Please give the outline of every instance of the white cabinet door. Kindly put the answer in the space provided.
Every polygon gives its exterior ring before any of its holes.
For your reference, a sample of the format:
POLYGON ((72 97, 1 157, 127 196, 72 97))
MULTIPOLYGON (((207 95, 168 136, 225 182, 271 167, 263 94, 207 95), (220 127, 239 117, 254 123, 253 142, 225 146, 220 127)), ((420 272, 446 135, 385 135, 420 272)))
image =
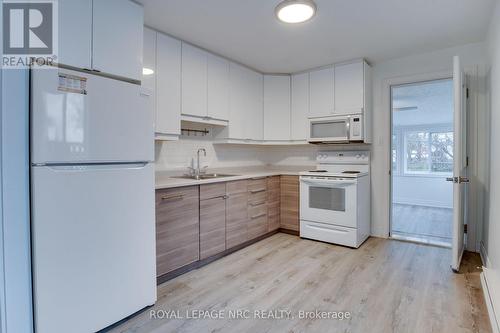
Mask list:
POLYGON ((180 135, 181 101, 181 42, 166 35, 159 33, 157 35, 157 64, 156 111, 156 133, 168 135, 180 135))
POLYGON ((215 55, 208 54, 207 73, 208 78, 207 97, 207 116, 213 118, 223 120, 229 120, 229 61, 215 55))
POLYGON ((290 76, 278 76, 264 75, 264 140, 290 140, 290 76))
POLYGON ((292 91, 291 96, 291 140, 306 140, 308 137, 309 121, 308 123, 309 105, 309 73, 304 73, 302 74, 292 75, 291 81, 291 87, 292 91))
POLYGON ((310 81, 310 102, 309 117, 323 117, 332 115, 334 110, 334 67, 328 67, 320 70, 313 71, 309 73, 310 81))
POLYGON ((157 33, 153 30, 148 28, 144 28, 144 36, 143 41, 144 45, 143 50, 143 67, 145 71, 142 77, 142 84, 143 88, 147 90, 154 99, 154 94, 156 87, 156 37, 157 33))
POLYGON ((245 133, 246 139, 255 140, 263 140, 263 75, 254 71, 247 69, 245 73, 245 80, 247 87, 246 91, 247 93, 246 113, 247 117, 247 124, 245 127, 245 133))
POLYGON ((58 6, 59 26, 58 30, 59 34, 58 49, 58 63, 79 68, 91 69, 92 26, 92 0, 74 0, 70 1, 59 1, 58 6))
POLYGON ((246 106, 247 100, 246 95, 245 74, 247 69, 240 65, 230 62, 230 113, 227 138, 230 139, 245 139, 246 113, 246 106))
POLYGON ((185 43, 182 43, 182 114, 194 116, 205 117, 207 116, 207 52, 185 43))
POLYGON ((362 113, 364 106, 364 62, 360 61, 354 63, 335 65, 335 108, 334 113, 340 115, 362 113))
POLYGON ((141 81, 142 73, 143 26, 143 7, 132 1, 116 0, 109 0, 101 1, 93 1, 93 50, 92 65, 93 69, 103 72, 122 77, 141 81))

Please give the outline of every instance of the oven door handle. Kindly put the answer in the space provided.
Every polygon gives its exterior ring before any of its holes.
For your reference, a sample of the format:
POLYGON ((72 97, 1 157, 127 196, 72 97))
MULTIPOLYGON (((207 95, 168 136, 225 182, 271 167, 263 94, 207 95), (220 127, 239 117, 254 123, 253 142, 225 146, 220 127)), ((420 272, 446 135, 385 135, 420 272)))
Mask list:
POLYGON ((307 184, 319 186, 324 187, 328 187, 335 188, 348 186, 356 184, 356 180, 330 180, 320 179, 322 180, 316 179, 301 179, 301 181, 307 184))

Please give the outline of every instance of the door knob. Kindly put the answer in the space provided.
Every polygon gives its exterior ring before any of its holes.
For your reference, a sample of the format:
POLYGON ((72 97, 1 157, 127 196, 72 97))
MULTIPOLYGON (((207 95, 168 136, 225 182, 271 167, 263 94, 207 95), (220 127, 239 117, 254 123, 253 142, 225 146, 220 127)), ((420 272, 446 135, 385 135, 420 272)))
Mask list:
POLYGON ((470 182, 469 178, 461 176, 459 177, 458 178, 458 182, 461 183, 468 183, 470 182))

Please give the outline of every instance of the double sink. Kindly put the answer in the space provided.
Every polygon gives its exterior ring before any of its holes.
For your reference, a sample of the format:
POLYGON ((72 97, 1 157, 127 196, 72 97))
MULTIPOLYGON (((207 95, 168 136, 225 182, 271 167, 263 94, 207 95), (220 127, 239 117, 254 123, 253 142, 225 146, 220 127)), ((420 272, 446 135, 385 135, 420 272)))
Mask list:
POLYGON ((206 174, 194 175, 190 175, 176 176, 171 178, 185 179, 200 180, 211 179, 215 179, 220 178, 237 176, 238 175, 228 174, 208 173, 206 174))

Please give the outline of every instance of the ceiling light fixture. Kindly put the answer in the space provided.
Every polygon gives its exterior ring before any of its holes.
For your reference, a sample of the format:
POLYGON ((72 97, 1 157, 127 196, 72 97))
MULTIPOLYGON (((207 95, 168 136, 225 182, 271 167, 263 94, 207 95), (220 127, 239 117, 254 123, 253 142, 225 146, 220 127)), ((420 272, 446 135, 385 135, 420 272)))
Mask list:
POLYGON ((284 0, 276 7, 275 12, 276 15, 279 20, 286 23, 299 23, 307 21, 311 19, 315 15, 316 11, 316 4, 311 0, 284 0))
POLYGON ((154 74, 154 70, 153 70, 149 68, 144 67, 143 70, 143 75, 150 75, 154 74))

